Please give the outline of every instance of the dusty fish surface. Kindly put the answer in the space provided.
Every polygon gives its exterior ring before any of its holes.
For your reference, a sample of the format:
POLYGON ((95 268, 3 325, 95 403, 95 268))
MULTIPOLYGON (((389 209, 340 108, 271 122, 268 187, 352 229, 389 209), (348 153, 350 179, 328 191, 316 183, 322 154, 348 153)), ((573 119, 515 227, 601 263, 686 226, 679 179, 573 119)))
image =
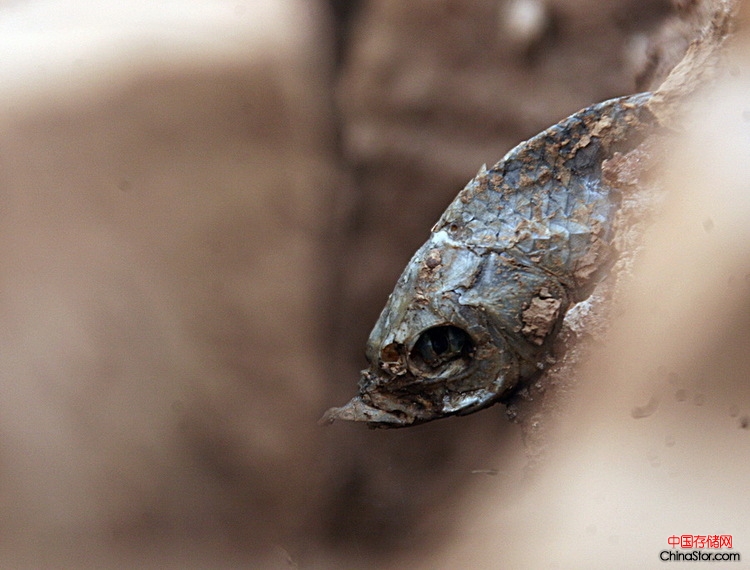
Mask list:
POLYGON ((518 384, 539 374, 568 309, 588 297, 615 259, 613 220, 622 196, 614 183, 601 174, 604 161, 637 145, 659 123, 648 107, 650 92, 605 101, 588 107, 515 147, 491 169, 484 167, 462 190, 433 227, 429 240, 415 253, 399 279, 368 339, 366 354, 370 366, 361 373, 358 395, 343 407, 328 410, 321 421, 325 423, 337 419, 368 422, 371 427, 404 427, 453 415, 471 413, 494 404, 510 394, 518 384))

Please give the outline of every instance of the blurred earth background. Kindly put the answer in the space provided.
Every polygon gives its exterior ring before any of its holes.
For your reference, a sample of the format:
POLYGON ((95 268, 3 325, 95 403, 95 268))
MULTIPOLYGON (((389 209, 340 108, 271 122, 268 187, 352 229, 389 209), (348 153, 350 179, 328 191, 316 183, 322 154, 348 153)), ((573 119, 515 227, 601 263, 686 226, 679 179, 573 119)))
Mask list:
POLYGON ((539 568, 656 567, 671 534, 734 534, 734 549, 750 557, 750 525, 746 462, 750 448, 749 330, 750 285, 746 149, 750 107, 742 107, 749 69, 739 50, 717 100, 698 114, 694 137, 677 146, 662 184, 672 192, 651 239, 624 318, 562 408, 563 424, 543 463, 531 470, 524 435, 501 407, 395 432, 338 423, 325 429, 315 423, 325 410, 354 396, 367 336, 400 272, 448 203, 484 163, 493 164, 517 143, 593 102, 658 86, 709 16, 712 3, 687 0, 192 0, 149 2, 19 0, 0 3, 0 533, 0 568, 539 568), (631 411, 655 398, 657 413, 637 421, 631 411))

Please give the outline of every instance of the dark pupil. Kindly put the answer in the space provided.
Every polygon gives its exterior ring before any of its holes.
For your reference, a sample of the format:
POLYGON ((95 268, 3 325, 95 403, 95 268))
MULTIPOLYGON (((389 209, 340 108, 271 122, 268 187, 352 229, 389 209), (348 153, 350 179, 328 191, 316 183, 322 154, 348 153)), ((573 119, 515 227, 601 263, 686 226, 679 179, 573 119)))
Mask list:
POLYGON ((424 362, 433 368, 462 356, 466 354, 470 344, 467 333, 457 327, 451 326, 441 326, 429 329, 422 333, 415 346, 415 350, 424 362))

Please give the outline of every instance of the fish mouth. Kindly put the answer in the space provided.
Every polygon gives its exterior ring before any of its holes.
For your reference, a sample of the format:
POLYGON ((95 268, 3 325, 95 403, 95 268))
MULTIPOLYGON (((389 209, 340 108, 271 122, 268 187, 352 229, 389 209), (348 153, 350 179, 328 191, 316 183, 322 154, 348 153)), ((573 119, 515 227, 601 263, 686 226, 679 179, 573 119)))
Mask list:
POLYGON ((370 428, 391 428, 406 427, 425 422, 436 418, 435 406, 425 398, 408 393, 418 379, 409 379, 407 373, 401 376, 383 375, 381 371, 376 371, 370 368, 361 371, 359 394, 343 406, 328 409, 319 421, 319 425, 329 425, 337 420, 367 423, 370 428))
POLYGON ((370 428, 392 428, 407 427, 455 415, 465 415, 490 406, 498 401, 498 392, 482 388, 460 391, 452 391, 439 388, 429 396, 423 393, 418 396, 411 394, 399 395, 385 391, 371 391, 360 393, 343 406, 330 408, 319 421, 319 425, 329 425, 337 420, 367 423, 370 428))
POLYGON ((415 417, 399 411, 390 412, 373 406, 363 401, 362 396, 356 396, 346 404, 340 407, 334 407, 327 410, 319 421, 319 425, 329 425, 337 420, 359 422, 366 422, 369 427, 390 428, 405 427, 413 425, 421 422, 415 417))

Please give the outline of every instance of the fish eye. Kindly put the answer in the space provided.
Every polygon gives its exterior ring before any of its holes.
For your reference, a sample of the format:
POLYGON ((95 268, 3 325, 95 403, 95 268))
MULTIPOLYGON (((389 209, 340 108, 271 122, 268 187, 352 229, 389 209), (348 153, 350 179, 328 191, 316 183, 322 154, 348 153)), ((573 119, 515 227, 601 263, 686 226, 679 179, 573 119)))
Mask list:
POLYGON ((448 363, 462 359, 467 360, 473 352, 473 343, 468 334, 460 328, 452 325, 444 325, 428 329, 421 333, 411 352, 411 360, 420 368, 430 371, 441 367, 448 363))

